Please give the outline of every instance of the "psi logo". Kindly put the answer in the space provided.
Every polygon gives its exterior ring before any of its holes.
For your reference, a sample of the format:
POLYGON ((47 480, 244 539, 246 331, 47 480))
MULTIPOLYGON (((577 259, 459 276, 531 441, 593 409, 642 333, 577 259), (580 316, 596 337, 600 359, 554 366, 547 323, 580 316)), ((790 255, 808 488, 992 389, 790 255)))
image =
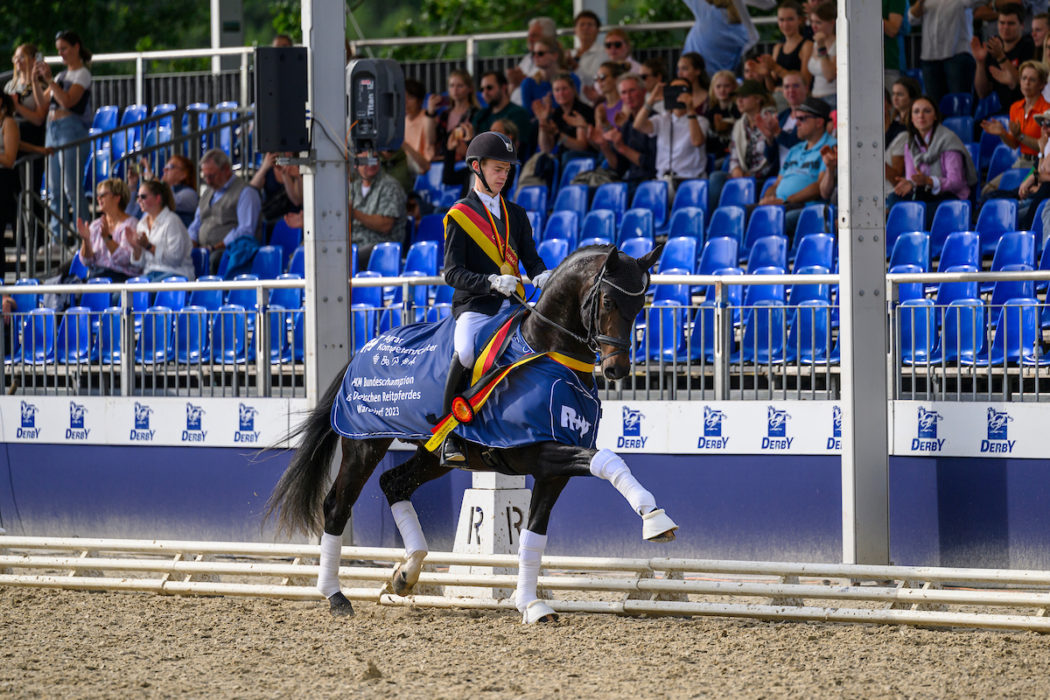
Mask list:
POLYGON ((134 403, 134 427, 130 432, 129 439, 133 441, 152 441, 154 436, 155 432, 150 426, 150 416, 153 410, 150 406, 137 402, 134 403))
POLYGON ((841 449, 842 411, 841 406, 834 405, 832 411, 832 436, 828 438, 826 445, 826 450, 832 450, 841 449))
POLYGON ((259 438, 260 432, 255 430, 254 421, 258 413, 257 408, 241 403, 239 405, 239 429, 234 436, 234 442, 241 443, 257 443, 259 438))
POLYGON ((1004 411, 997 411, 994 407, 989 407, 987 413, 987 438, 981 441, 980 452, 985 453, 1012 453, 1016 440, 1008 440, 1008 423, 1014 419, 1004 411))
POLYGON ((205 442, 207 431, 203 430, 202 423, 202 419, 205 412, 202 407, 187 403, 186 406, 186 428, 182 433, 182 442, 205 442))
POLYGON ((85 427, 86 406, 71 401, 69 405, 69 427, 66 431, 65 436, 67 440, 87 440, 90 430, 85 427))
POLYGON ((698 441, 698 449, 725 449, 728 443, 729 437, 723 435, 723 424, 726 419, 726 415, 724 411, 705 405, 703 417, 703 434, 698 441))
POLYGON ((643 436, 641 429, 641 419, 645 416, 640 411, 624 406, 622 409, 622 435, 618 438, 617 445, 618 448, 634 448, 639 449, 644 448, 648 440, 648 436, 643 436))
POLYGON ((763 437, 761 447, 770 450, 789 450, 795 438, 787 436, 787 421, 791 416, 783 409, 778 409, 773 406, 767 406, 767 436, 763 437))
POLYGON ((20 426, 17 430, 16 436, 21 439, 35 439, 39 437, 40 429, 35 426, 35 418, 38 411, 38 406, 21 400, 20 405, 20 426))
POLYGON ((938 438, 938 430, 937 423, 944 419, 938 412, 926 409, 920 406, 917 410, 917 437, 912 440, 911 450, 922 452, 939 452, 943 450, 945 438, 938 438))

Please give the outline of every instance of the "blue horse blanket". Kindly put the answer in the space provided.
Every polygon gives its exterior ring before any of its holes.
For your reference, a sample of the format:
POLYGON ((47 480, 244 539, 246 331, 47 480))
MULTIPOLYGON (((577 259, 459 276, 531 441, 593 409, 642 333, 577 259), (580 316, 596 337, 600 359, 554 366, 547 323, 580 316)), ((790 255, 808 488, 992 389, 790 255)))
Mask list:
MULTIPOLYGON (((450 316, 436 323, 423 323, 400 326, 368 342, 352 359, 344 376, 341 389, 332 410, 331 423, 338 434, 355 439, 385 437, 414 440, 429 440, 433 426, 426 416, 441 415, 445 379, 453 351, 454 319, 450 316)), ((507 448, 545 441, 594 448, 601 408, 596 388, 586 386, 572 370, 545 356, 515 369, 499 384, 470 424, 456 426, 454 432, 466 440, 490 447, 507 448)), ((534 351, 516 329, 497 365, 506 366, 534 351)), ((478 333, 479 351, 509 315, 500 313, 478 333)))

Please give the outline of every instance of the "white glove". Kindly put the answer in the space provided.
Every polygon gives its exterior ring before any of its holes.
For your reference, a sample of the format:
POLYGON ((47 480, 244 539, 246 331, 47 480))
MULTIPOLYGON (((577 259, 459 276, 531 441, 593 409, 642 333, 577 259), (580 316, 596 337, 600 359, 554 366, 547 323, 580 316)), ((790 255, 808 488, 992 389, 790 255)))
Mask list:
POLYGON ((518 283, 518 278, 512 275, 497 275, 493 274, 488 277, 491 288, 504 296, 509 297, 516 291, 518 283))
POLYGON ((536 276, 532 281, 533 285, 538 288, 542 290, 545 286, 551 274, 549 270, 541 273, 536 276))

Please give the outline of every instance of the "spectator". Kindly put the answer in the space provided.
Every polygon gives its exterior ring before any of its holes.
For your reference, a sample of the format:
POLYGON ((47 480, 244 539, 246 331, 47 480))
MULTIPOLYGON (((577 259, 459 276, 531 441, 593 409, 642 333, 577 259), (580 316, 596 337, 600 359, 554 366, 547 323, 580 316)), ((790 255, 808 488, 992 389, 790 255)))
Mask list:
MULTIPOLYGON (((536 72, 522 80, 521 87, 522 106, 530 110, 535 101, 551 93, 552 87, 552 81, 555 76, 565 71, 565 65, 564 54, 561 46, 556 39, 541 39, 532 44, 532 53, 533 59, 537 66, 536 72)), ((570 73, 569 75, 577 90, 579 89, 579 79, 570 73)))
MULTIPOLYGON (((669 78, 666 65, 664 60, 659 58, 654 57, 643 62, 642 67, 638 74, 642 79, 644 83, 644 87, 647 94, 659 83, 667 83, 669 78)), ((654 106, 655 112, 659 113, 663 111, 662 103, 654 106)), ((734 78, 734 88, 735 86, 735 76, 734 78)))
MULTIPOLYGON (((736 71, 747 51, 758 42, 758 33, 748 14, 744 0, 682 0, 693 13, 695 21, 686 38, 683 51, 699 53, 704 58, 707 68, 712 71, 727 70, 736 71)), ((762 9, 770 9, 775 6, 775 0, 750 0, 746 3, 762 9)))
POLYGON ((1034 60, 1045 62, 1046 53, 1044 51, 1044 44, 1050 30, 1050 16, 1045 11, 1036 15, 1032 18, 1030 34, 1035 48, 1034 60))
MULTIPOLYGON (((987 133, 996 135, 1011 149, 1020 149, 1019 155, 1012 165, 1013 168, 1034 168, 1037 164, 1040 148, 1039 140, 1042 136, 1042 129, 1035 119, 1036 115, 1041 115, 1050 108, 1050 104, 1042 97, 1042 92, 1047 82, 1047 69, 1045 64, 1030 59, 1022 64, 1020 70, 1020 85, 1022 98, 1011 105, 1009 111, 1009 126, 1005 127, 998 119, 987 119, 981 122, 980 127, 987 133)), ((983 198, 1011 196, 1017 196, 1017 192, 997 191, 1001 175, 988 182, 982 192, 983 198)))
POLYGON ((920 62, 926 92, 936 104, 945 94, 957 92, 971 92, 974 84, 975 62, 971 52, 972 26, 968 11, 984 0, 913 0, 909 12, 909 20, 913 26, 918 23, 922 23, 920 62))
POLYGON ((526 42, 529 50, 517 67, 507 68, 506 77, 510 86, 510 100, 516 104, 526 106, 522 101, 520 86, 525 78, 536 73, 537 67, 531 52, 534 43, 542 39, 557 41, 556 25, 550 17, 535 17, 528 22, 526 42))
POLYGON ((594 92, 594 97, 592 101, 595 107, 595 114, 601 123, 621 125, 622 121, 618 117, 622 104, 618 92, 618 78, 625 73, 626 68, 625 64, 609 61, 602 63, 596 75, 594 85, 598 92, 594 92))
MULTIPOLYGON (((19 149, 20 153, 45 153, 46 123, 48 104, 44 96, 47 86, 40 78, 33 75, 33 68, 37 49, 35 45, 26 43, 19 46, 14 53, 13 60, 14 69, 12 79, 4 86, 4 92, 11 95, 14 101, 14 117, 19 128, 20 144, 19 149)), ((44 160, 39 158, 32 161, 27 182, 21 182, 22 187, 39 187, 44 175, 44 160)), ((37 246, 35 230, 31 230, 27 247, 33 257, 37 246)), ((33 217, 38 221, 44 221, 43 207, 34 201, 33 206, 33 217)), ((24 171, 20 170, 19 174, 24 176, 24 171)))
POLYGON ((64 229, 72 225, 74 217, 84 204, 80 181, 83 165, 89 156, 89 143, 85 141, 74 151, 64 145, 86 138, 93 116, 91 93, 92 77, 89 68, 91 54, 82 44, 80 37, 73 31, 62 31, 56 37, 56 48, 66 68, 53 78, 49 65, 42 61, 36 61, 32 74, 48 84, 41 98, 50 104, 45 144, 56 151, 50 156, 47 187, 50 209, 52 213, 51 232, 53 241, 60 242, 65 239, 64 229))
POLYGON ((192 256, 192 244, 185 226, 174 211, 175 199, 171 189, 165 182, 155 179, 144 179, 139 187, 137 199, 144 213, 137 225, 136 234, 131 236, 129 241, 132 249, 131 265, 142 268, 141 274, 151 281, 156 281, 173 276, 182 276, 191 281, 195 278, 192 256))
POLYGON ((836 106, 836 80, 837 76, 836 55, 836 26, 837 8, 836 3, 830 0, 820 4, 810 16, 810 23, 814 33, 814 50, 808 62, 807 68, 813 77, 813 84, 810 92, 811 96, 825 101, 834 110, 836 106))
MULTIPOLYGON (((444 98, 438 94, 432 94, 428 101, 426 116, 426 124, 429 142, 433 143, 436 158, 443 160, 446 152, 451 147, 449 138, 452 131, 462 123, 469 123, 480 109, 472 77, 466 70, 456 69, 450 72, 447 82, 450 103, 449 108, 439 112, 444 98)), ((454 154, 454 161, 461 161, 465 159, 466 145, 456 147, 454 154)))
POLYGON ((710 79, 706 71, 706 66, 703 58, 700 54, 691 52, 682 54, 677 63, 677 78, 685 80, 689 84, 692 97, 692 103, 695 107, 695 113, 701 116, 705 114, 708 106, 710 79))
POLYGON ((18 175, 14 168, 14 163, 18 156, 20 138, 18 125, 14 117, 15 111, 14 101, 10 94, 4 93, 0 95, 0 257, 0 284, 3 283, 7 270, 6 252, 3 245, 6 229, 10 224, 13 234, 17 223, 18 195, 21 188, 18 175))
POLYGON ((231 258, 227 267, 227 275, 234 275, 241 267, 246 267, 258 246, 256 235, 260 218, 261 204, 259 192, 239 177, 234 176, 229 158, 221 149, 214 148, 205 153, 200 162, 201 179, 205 182, 196 213, 188 229, 189 236, 196 247, 202 247, 209 251, 212 275, 217 272, 222 255, 229 254, 231 258))
POLYGON ((735 77, 732 72, 723 70, 714 74, 711 83, 711 93, 708 109, 705 115, 710 125, 710 132, 707 144, 707 151, 716 157, 716 165, 720 168, 722 160, 729 154, 730 138, 733 126, 741 114, 737 108, 734 95, 737 84, 735 77))
MULTIPOLYGON (((642 79, 635 73, 627 73, 620 77, 618 84, 619 92, 623 105, 621 112, 623 123, 619 128, 609 124, 605 130, 598 126, 593 129, 591 140, 596 143, 609 164, 611 171, 602 172, 596 171, 606 181, 622 181, 628 183, 628 196, 632 196, 639 182, 655 178, 655 140, 634 128, 635 117, 644 106, 646 95, 642 79)), ((589 179, 588 184, 596 185, 601 183, 589 179)))
POLYGON ((480 83, 487 105, 474 116, 471 135, 491 130, 493 124, 500 119, 509 119, 518 127, 520 143, 519 157, 527 158, 532 152, 534 143, 532 119, 529 112, 509 99, 509 84, 503 73, 496 71, 489 71, 482 75, 480 83))
POLYGON ((922 94, 921 87, 917 81, 910 77, 903 76, 892 83, 891 94, 891 100, 894 112, 894 121, 905 127, 909 121, 912 102, 922 94))
MULTIPOLYGON (((277 164, 277 157, 292 155, 288 153, 271 152, 264 155, 262 164, 248 183, 260 192, 262 201, 261 216, 264 229, 264 240, 269 238, 269 233, 275 223, 289 213, 302 212, 301 178, 298 192, 295 191, 295 181, 286 181, 286 166, 277 164)), ((294 171, 298 176, 298 166, 290 166, 294 171)))
POLYGON ((406 197, 402 188, 395 180, 382 170, 377 161, 373 164, 358 164, 355 168, 357 177, 352 178, 350 185, 350 238, 352 243, 357 245, 359 270, 367 270, 373 248, 379 243, 389 241, 401 243, 404 235, 406 197))
POLYGON ((824 146, 821 150, 821 156, 823 164, 818 184, 819 192, 819 198, 824 201, 831 202, 837 201, 837 145, 824 146))
POLYGON ((884 84, 891 84, 900 77, 900 72, 905 67, 902 50, 902 43, 899 39, 905 28, 904 18, 907 13, 908 0, 882 0, 882 24, 884 39, 884 84))
POLYGON ((273 47, 290 48, 294 45, 290 36, 286 34, 276 34, 273 39, 271 45, 273 47))
MULTIPOLYGON (((782 163, 772 194, 767 195, 759 201, 759 205, 779 204, 789 211, 800 209, 810 202, 820 199, 819 178, 825 167, 821 149, 836 145, 835 139, 827 133, 826 127, 829 120, 831 110, 825 101, 810 97, 795 108, 794 119, 797 124, 797 135, 800 141, 790 149, 782 163)), ((794 227, 792 222, 786 222, 786 230, 791 233, 794 227)))
POLYGON ((637 113, 634 123, 635 129, 646 135, 656 135, 656 158, 655 162, 657 177, 669 179, 675 187, 680 180, 703 177, 706 171, 707 157, 705 146, 708 127, 707 119, 697 115, 694 93, 688 91, 689 85, 687 80, 679 78, 671 82, 670 87, 684 87, 688 90, 678 95, 675 103, 665 103, 665 113, 650 116, 651 106, 658 101, 664 101, 663 85, 656 86, 650 94, 648 100, 637 113))
POLYGON ((560 147, 562 164, 575 157, 594 157, 596 154, 589 144, 588 137, 590 128, 594 123, 594 110, 579 99, 571 73, 562 73, 553 80, 553 106, 550 95, 536 101, 533 105, 533 111, 539 121, 539 149, 542 153, 551 154, 556 147, 560 147))
POLYGON ((641 64, 631 56, 632 46, 625 29, 615 27, 607 32, 605 37, 604 44, 608 61, 627 64, 629 72, 638 73, 641 69, 641 64))
POLYGON ((729 173, 730 177, 754 177, 761 181, 777 172, 778 151, 774 140, 767 139, 761 128, 760 123, 776 121, 776 116, 770 103, 769 97, 762 84, 756 81, 744 81, 738 88, 736 94, 737 107, 742 116, 735 122, 731 135, 729 173))
POLYGON ((141 266, 133 264, 131 259, 133 254, 132 242, 138 221, 124 212, 130 198, 128 187, 122 179, 112 178, 99 183, 96 190, 98 206, 101 211, 100 216, 89 224, 78 218, 77 228, 81 241, 79 252, 81 260, 89 269, 88 278, 107 277, 116 282, 123 282, 139 273, 141 266))
MULTIPOLYGON (((463 187, 460 198, 465 197, 473 187, 473 171, 469 168, 462 168, 455 170, 446 153, 446 158, 442 181, 444 185, 459 186, 463 187)), ((495 121, 492 125, 490 131, 505 135, 510 139, 517 153, 519 145, 519 133, 516 124, 509 119, 503 118, 495 121)), ((512 165, 511 171, 501 191, 504 197, 512 197, 518 165, 512 165)), ((462 128, 466 130, 471 126, 465 123, 462 128)), ((469 138, 473 139, 473 133, 471 129, 469 138)))
POLYGON ((791 71, 783 74, 782 91, 787 103, 787 107, 779 113, 776 122, 769 122, 770 133, 767 137, 772 136, 775 140, 778 147, 779 162, 783 163, 788 151, 801 141, 796 132, 798 124, 795 118, 797 111, 809 96, 807 86, 801 73, 797 71, 791 71))
POLYGON ((421 155, 424 160, 429 163, 434 157, 434 148, 432 143, 428 141, 426 125, 427 119, 423 109, 425 94, 425 89, 422 82, 408 77, 405 81, 405 117, 404 144, 421 155))
MULTIPOLYGON (((899 199, 937 203, 948 200, 969 198, 971 187, 977 183, 976 169, 966 147, 955 133, 942 125, 940 111, 929 96, 921 96, 913 102, 912 110, 904 152, 905 177, 895 185, 894 192, 899 199)), ((931 223, 936 206, 927 206, 927 231, 931 223)))
MULTIPOLYGON (((1038 203, 1050 197, 1050 110, 1035 116, 1035 120, 1040 127, 1041 133, 1039 140, 1039 158, 1038 165, 1028 177, 1022 182, 1017 193, 1020 203, 1018 214, 1018 224, 1020 230, 1033 230, 1034 224, 1034 216, 1038 203)), ((1045 245, 1045 239, 1050 233, 1050 229, 1044 226, 1044 239, 1041 243, 1045 245)))
POLYGON ((802 6, 795 0, 783 0, 777 10, 777 24, 784 40, 774 46, 772 56, 764 56, 761 62, 763 76, 767 90, 771 92, 780 86, 784 77, 789 71, 800 72, 807 87, 811 79, 808 66, 814 47, 813 42, 802 35, 803 19, 802 6))
POLYGON ((592 104, 587 97, 587 89, 592 86, 601 64, 606 60, 603 46, 597 42, 601 23, 597 14, 590 10, 583 10, 575 16, 574 23, 575 47, 568 60, 580 82, 582 98, 585 102, 592 104))
POLYGON ((983 45, 977 37, 972 40, 971 49, 976 62, 975 85, 978 97, 984 98, 994 91, 998 95, 1000 104, 1004 109, 1022 98, 1019 82, 1019 65, 1034 58, 1035 46, 1031 36, 1023 34, 1024 8, 1020 3, 1009 3, 1000 8, 997 21, 998 34, 990 38, 983 45))
POLYGON ((904 175, 904 148, 907 138, 907 125, 896 120, 896 112, 890 95, 887 91, 884 95, 884 145, 885 151, 884 160, 885 180, 893 187, 904 175))
MULTIPOLYGON (((171 188, 175 203, 173 210, 187 228, 192 223, 199 203, 195 170, 192 162, 183 155, 172 155, 166 162, 160 179, 171 188)), ((134 168, 128 168, 128 179, 129 191, 138 191, 139 171, 134 168)), ((140 160, 139 166, 144 180, 154 179, 148 159, 144 158, 140 160)), ((137 218, 141 218, 142 210, 136 200, 130 203, 126 213, 137 218)), ((298 202, 301 206, 301 194, 298 202)))

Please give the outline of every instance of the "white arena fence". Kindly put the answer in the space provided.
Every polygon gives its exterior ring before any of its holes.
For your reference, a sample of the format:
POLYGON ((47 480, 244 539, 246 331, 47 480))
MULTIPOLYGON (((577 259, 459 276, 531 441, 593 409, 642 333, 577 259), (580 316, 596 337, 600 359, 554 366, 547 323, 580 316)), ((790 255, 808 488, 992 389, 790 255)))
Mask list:
MULTIPOLYGON (((544 556, 538 587, 555 611, 631 615, 711 616, 783 620, 866 623, 1050 631, 1050 572, 1037 571, 704 560, 668 558, 608 558, 577 556, 544 556)), ((0 586, 80 590, 136 591, 167 595, 224 595, 324 601, 314 585, 320 548, 316 545, 17 537, 0 537, 0 586)), ((383 605, 514 611, 513 599, 501 596, 515 587, 515 574, 485 573, 485 569, 515 569, 517 556, 429 552, 415 595, 400 598, 386 586, 404 551, 389 548, 343 547, 339 575, 348 599, 383 605), (478 589, 477 597, 454 597, 442 587, 478 589), (451 573, 449 566, 471 566, 470 573, 451 573)))
MULTIPOLYGON (((16 285, 0 288, 19 301, 0 338, 4 363, 0 375, 5 392, 32 395, 77 395, 305 398, 304 369, 305 327, 301 279, 145 283, 141 284, 16 285), (59 314, 37 304, 48 295, 69 295, 73 307, 59 314), (206 291, 221 296, 207 307, 191 303, 206 291)), ((615 383, 595 375, 604 399, 627 401, 826 400, 839 399, 841 340, 837 299, 837 274, 656 275, 648 304, 636 320, 631 375, 615 383)), ((1050 312, 1035 290, 1050 279, 1050 272, 1013 272, 888 274, 887 279, 887 321, 892 342, 887 355, 893 399, 933 401, 1044 401, 1048 397, 1050 366, 1043 340, 1050 312), (947 300, 944 290, 962 286, 976 295, 947 300)), ((410 322, 441 319, 451 312, 449 289, 440 277, 355 277, 350 305, 352 348, 359 349, 376 334, 410 322)))

